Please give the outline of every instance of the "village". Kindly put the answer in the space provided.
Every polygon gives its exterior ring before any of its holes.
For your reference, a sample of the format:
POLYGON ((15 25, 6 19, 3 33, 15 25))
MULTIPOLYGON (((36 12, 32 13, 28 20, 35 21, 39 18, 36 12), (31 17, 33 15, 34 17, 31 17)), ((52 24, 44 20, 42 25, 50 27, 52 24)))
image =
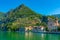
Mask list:
POLYGON ((31 26, 23 28, 20 28, 19 31, 31 32, 29 31, 34 32, 47 32, 45 31, 50 32, 58 32, 59 31, 58 28, 60 28, 59 25, 60 27, 60 22, 59 22, 57 17, 55 20, 51 18, 48 18, 47 26, 48 24, 47 28, 44 26, 31 26))

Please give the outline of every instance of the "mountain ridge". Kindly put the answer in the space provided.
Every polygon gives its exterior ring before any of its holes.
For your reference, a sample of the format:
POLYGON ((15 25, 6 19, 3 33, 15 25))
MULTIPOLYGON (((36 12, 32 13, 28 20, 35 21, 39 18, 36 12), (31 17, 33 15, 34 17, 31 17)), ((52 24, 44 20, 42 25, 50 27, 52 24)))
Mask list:
MULTIPOLYGON (((20 28, 22 27, 26 27, 33 26, 31 27, 38 26, 43 26, 47 27, 47 23, 48 19, 49 16, 44 16, 40 14, 37 13, 29 8, 23 4, 19 6, 14 9, 13 9, 9 11, 5 14, 5 18, 3 20, 1 25, 0 23, 0 25, 2 29, 2 30, 6 30, 10 31, 8 30, 15 31, 20 28), (3 26, 2 27, 2 25, 3 25, 3 26)), ((53 18, 55 17, 50 16, 50 18, 54 19, 53 18)))
POLYGON ((60 14, 53 14, 55 15, 50 15, 58 18, 60 18, 60 14))
POLYGON ((4 26, 0 26, 4 28, 1 30, 6 30, 4 29, 11 30, 16 30, 20 28, 21 27, 25 27, 32 26, 37 25, 35 26, 40 25, 41 21, 42 15, 37 13, 33 11, 29 8, 23 4, 23 5, 18 6, 17 8, 13 9, 8 12, 7 13, 5 17, 7 18, 4 18, 4 20, 2 24, 0 24, 4 26))

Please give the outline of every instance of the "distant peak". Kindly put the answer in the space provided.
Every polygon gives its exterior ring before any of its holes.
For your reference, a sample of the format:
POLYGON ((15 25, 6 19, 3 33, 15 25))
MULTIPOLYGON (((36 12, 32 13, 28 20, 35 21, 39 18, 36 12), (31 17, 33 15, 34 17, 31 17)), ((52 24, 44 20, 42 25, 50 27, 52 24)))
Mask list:
POLYGON ((18 7, 22 7, 26 5, 22 4, 18 7))
POLYGON ((19 5, 22 6, 26 6, 23 4, 19 5))
POLYGON ((21 5, 17 7, 19 9, 23 7, 27 7, 23 4, 21 4, 21 5))

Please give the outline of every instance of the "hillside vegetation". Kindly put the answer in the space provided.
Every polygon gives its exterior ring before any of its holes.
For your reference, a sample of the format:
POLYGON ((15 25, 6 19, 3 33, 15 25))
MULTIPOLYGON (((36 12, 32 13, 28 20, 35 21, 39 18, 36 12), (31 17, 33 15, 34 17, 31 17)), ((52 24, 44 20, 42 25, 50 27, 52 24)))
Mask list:
POLYGON ((43 26, 47 27, 47 25, 48 17, 55 18, 51 16, 44 16, 33 11, 29 8, 23 4, 21 5, 20 6, 16 8, 11 10, 5 14, 5 18, 4 16, 2 20, 1 19, 2 23, 0 24, 1 30, 5 31, 6 30, 10 31, 8 30, 14 31, 20 28, 21 27, 26 27, 33 26, 31 27, 36 26, 43 26))

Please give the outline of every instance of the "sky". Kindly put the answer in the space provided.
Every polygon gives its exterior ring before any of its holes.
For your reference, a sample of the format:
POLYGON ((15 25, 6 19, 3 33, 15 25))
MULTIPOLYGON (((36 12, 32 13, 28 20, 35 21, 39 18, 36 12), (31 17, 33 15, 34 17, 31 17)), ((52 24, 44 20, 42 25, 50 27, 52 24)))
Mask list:
POLYGON ((60 14, 60 0, 0 0, 0 12, 5 12, 5 13, 12 9, 13 9, 17 7, 22 4, 26 5, 28 7, 34 11, 41 14, 46 15, 59 14, 60 14))

